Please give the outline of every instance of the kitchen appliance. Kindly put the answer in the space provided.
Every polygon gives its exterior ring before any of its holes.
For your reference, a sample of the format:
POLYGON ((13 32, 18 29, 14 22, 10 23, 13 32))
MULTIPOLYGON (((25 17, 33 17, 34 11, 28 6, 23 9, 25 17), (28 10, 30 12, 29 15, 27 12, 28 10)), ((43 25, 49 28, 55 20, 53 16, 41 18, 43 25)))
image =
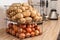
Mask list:
POLYGON ((55 19, 57 20, 58 19, 57 8, 57 1, 59 0, 50 0, 49 7, 49 12, 50 10, 49 14, 50 12, 49 16, 49 20, 50 19, 56 20, 55 19))
POLYGON ((49 19, 55 20, 59 19, 58 18, 57 10, 56 9, 52 9, 49 15, 49 19))

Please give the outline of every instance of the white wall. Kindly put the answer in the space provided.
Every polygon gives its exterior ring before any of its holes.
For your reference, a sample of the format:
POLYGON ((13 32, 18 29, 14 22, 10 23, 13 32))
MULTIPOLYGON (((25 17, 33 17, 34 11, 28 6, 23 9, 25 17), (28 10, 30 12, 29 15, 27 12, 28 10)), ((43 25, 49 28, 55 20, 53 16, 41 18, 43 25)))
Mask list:
POLYGON ((0 5, 11 5, 13 3, 23 3, 28 1, 26 0, 0 0, 0 5))

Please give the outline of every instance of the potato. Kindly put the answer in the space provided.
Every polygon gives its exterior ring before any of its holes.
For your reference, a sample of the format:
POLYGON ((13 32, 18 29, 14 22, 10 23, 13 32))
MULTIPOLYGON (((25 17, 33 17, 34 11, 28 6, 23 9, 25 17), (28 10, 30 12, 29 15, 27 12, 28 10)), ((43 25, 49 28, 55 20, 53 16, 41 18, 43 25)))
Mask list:
POLYGON ((32 18, 30 17, 26 17, 25 20, 26 18, 26 23, 28 23, 32 22, 32 18))
POLYGON ((24 17, 29 17, 31 14, 29 10, 28 10, 24 12, 23 13, 24 17))
POLYGON ((36 15, 40 17, 41 16, 40 13, 36 13, 38 14, 36 15))
POLYGON ((40 19, 40 17, 39 16, 35 16, 34 19, 34 21, 38 22, 40 19))
POLYGON ((23 14, 21 13, 19 13, 15 15, 17 16, 15 17, 19 18, 23 18, 23 14))
POLYGON ((10 19, 14 21, 15 19, 16 21, 16 16, 14 16, 10 19))
POLYGON ((11 16, 13 16, 17 13, 14 12, 9 13, 11 16))
POLYGON ((21 13, 23 11, 21 9, 17 9, 16 12, 21 13))
POLYGON ((25 9, 28 10, 30 8, 26 6, 25 9))
POLYGON ((22 19, 18 20, 18 22, 25 23, 26 23, 26 19, 24 18, 20 18, 22 19))
POLYGON ((23 12, 24 11, 26 10, 25 7, 22 6, 21 8, 23 12))
POLYGON ((32 10, 31 13, 31 17, 35 17, 36 15, 36 10, 32 10))

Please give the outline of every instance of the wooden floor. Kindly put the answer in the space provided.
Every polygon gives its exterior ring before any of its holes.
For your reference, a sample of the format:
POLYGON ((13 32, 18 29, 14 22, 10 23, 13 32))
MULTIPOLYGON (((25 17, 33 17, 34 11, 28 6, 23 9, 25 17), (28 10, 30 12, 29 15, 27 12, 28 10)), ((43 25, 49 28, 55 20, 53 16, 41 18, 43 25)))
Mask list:
MULTIPOLYGON (((57 40, 57 37, 59 33, 60 25, 60 19, 58 20, 53 21, 55 20, 53 20, 45 21, 42 26, 43 28, 43 34, 41 35, 30 38, 22 39, 25 40, 57 40)), ((8 34, 5 32, 5 28, 1 29, 0 30, 0 40, 21 40, 17 38, 8 34)))

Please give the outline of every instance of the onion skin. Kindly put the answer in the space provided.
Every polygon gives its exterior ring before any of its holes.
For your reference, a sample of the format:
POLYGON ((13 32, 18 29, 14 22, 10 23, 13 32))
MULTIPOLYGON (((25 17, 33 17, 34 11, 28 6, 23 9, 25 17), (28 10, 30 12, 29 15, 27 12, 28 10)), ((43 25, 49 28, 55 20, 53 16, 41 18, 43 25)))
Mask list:
POLYGON ((38 26, 35 27, 36 30, 40 30, 40 27, 38 26))
POLYGON ((8 29, 7 27, 6 32, 9 33, 9 28, 8 29))
POLYGON ((31 32, 31 35, 32 37, 35 36, 35 32, 31 32))
POLYGON ((14 23, 13 28, 16 33, 18 30, 17 24, 16 26, 14 23))
POLYGON ((19 37, 19 33, 16 33, 16 37, 19 37))
POLYGON ((22 28, 26 28, 26 24, 20 24, 19 27, 22 28))
POLYGON ((24 30, 21 32, 26 33, 26 30, 22 29, 24 30))
POLYGON ((27 24, 27 27, 30 28, 33 26, 31 24, 27 24))
POLYGON ((32 24, 30 25, 33 27, 36 25, 32 24))
POLYGON ((41 33, 37 30, 35 30, 35 35, 39 35, 41 33))
POLYGON ((35 28, 32 28, 32 31, 35 31, 35 28))
POLYGON ((32 35, 30 33, 26 33, 26 37, 30 37, 32 35))
POLYGON ((12 34, 12 29, 11 30, 10 28, 9 33, 12 34))
POLYGON ((22 33, 23 31, 23 29, 21 27, 19 30, 18 28, 18 33, 22 33))
POLYGON ((14 35, 16 34, 14 30, 13 29, 11 34, 14 35))
POLYGON ((9 23, 8 26, 10 28, 14 27, 13 26, 13 23, 9 23))
POLYGON ((24 33, 20 33, 22 34, 19 34, 19 38, 24 39, 25 38, 25 34, 24 33))
POLYGON ((32 29, 31 28, 26 28, 27 32, 30 32, 28 33, 32 32, 32 29))

